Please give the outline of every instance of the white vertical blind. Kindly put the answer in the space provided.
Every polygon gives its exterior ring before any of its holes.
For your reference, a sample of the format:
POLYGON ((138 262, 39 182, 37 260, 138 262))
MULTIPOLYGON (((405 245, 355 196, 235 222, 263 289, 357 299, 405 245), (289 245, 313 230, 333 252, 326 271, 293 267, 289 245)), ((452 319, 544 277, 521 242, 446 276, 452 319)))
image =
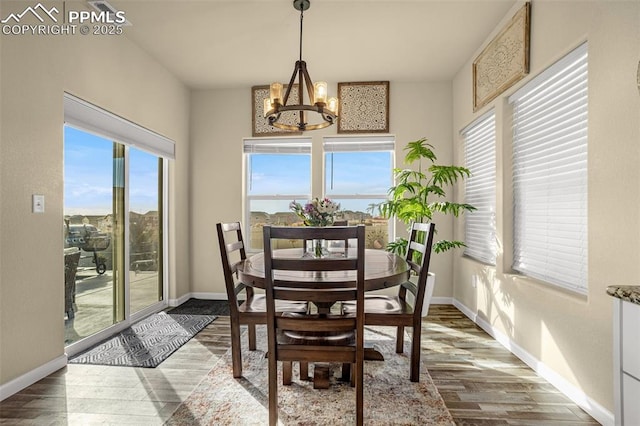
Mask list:
POLYGON ((538 76, 508 99, 513 107, 513 180, 514 202, 514 244, 513 269, 526 275, 581 293, 587 292, 587 153, 588 95, 587 44, 584 43, 538 76))
POLYGON ((465 255, 491 265, 496 265, 496 225, 495 221, 496 201, 496 182, 495 111, 491 110, 476 120, 461 132, 465 148, 465 165, 471 172, 471 176, 465 180, 465 203, 473 205, 477 210, 465 213, 465 234, 464 241, 466 245, 464 251, 465 255))

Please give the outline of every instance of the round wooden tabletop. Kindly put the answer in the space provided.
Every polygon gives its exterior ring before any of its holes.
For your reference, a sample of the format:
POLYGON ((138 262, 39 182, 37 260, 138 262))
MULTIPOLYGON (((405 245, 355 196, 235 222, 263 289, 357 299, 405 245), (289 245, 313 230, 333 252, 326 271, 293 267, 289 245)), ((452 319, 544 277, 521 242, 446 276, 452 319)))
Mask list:
MULTIPOLYGON (((407 262, 402 258, 394 254, 382 250, 366 249, 365 254, 365 291, 371 291, 396 286, 408 280, 410 268, 407 262)), ((322 284, 329 284, 333 282, 343 282, 347 280, 355 280, 355 272, 349 271, 316 272, 278 271, 275 276, 275 280, 302 282, 308 282, 311 286, 321 288, 322 284)), ((246 285, 259 288, 264 288, 264 256, 262 252, 247 258, 238 268, 239 280, 246 285)), ((275 257, 295 258, 294 257, 302 258, 304 253, 301 248, 283 249, 273 251, 275 257)))

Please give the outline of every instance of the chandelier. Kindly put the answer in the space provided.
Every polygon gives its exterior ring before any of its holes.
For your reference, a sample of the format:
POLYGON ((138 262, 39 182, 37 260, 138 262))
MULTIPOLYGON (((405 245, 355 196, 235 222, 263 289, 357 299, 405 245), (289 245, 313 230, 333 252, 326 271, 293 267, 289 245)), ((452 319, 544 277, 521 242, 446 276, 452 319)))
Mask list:
POLYGON ((299 59, 295 64, 294 70, 283 97, 283 87, 282 83, 275 82, 270 85, 269 98, 264 99, 264 115, 272 126, 289 131, 300 131, 320 129, 332 125, 338 114, 338 100, 334 97, 327 99, 327 82, 319 81, 314 84, 308 74, 306 62, 302 60, 302 46, 303 12, 310 7, 310 0, 293 0, 293 5, 295 9, 300 11, 300 26, 299 59), (298 113, 296 120, 297 124, 288 124, 280 121, 283 112, 291 112, 294 116, 298 113), (298 102, 290 104, 289 100, 292 88, 296 83, 296 77, 298 77, 298 102), (307 121, 307 111, 317 113, 323 120, 310 125, 307 121), (310 103, 304 103, 305 97, 310 103))

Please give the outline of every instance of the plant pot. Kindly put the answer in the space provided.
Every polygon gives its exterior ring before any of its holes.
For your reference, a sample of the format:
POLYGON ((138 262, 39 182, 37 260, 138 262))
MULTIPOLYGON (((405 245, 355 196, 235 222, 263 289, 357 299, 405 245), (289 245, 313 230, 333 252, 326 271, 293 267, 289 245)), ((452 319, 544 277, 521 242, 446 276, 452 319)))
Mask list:
POLYGON ((429 308, 432 298, 433 293, 435 286, 435 278, 436 278, 434 273, 429 272, 428 275, 426 284, 424 300, 422 310, 422 317, 426 317, 428 314, 429 308))
MULTIPOLYGON (((426 284, 423 304, 421 316, 425 318, 428 314, 429 309, 432 298, 433 293, 435 286, 435 274, 430 272, 429 271, 426 284)), ((412 295, 411 293, 407 293, 407 298, 408 296, 410 302, 413 302, 412 295)), ((415 282, 416 277, 412 277, 412 281, 415 282)))

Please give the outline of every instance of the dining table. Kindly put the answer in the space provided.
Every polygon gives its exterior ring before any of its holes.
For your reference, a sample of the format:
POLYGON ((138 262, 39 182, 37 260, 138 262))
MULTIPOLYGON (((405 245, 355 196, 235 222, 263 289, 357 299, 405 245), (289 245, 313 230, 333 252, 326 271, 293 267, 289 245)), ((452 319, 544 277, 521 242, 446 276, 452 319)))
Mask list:
MULTIPOLYGON (((409 280, 411 269, 405 259, 395 254, 383 250, 371 249, 365 249, 365 292, 380 290, 397 286, 409 280)), ((320 292, 324 286, 329 286, 333 283, 342 283, 356 280, 355 271, 274 271, 274 281, 289 281, 304 284, 308 284, 308 288, 317 288, 320 292)), ((261 289, 265 289, 264 258, 264 253, 260 252, 249 257, 238 265, 238 279, 245 285, 261 289)), ((273 257, 294 258, 298 257, 304 259, 308 254, 303 248, 287 248, 274 250, 273 257)), ((384 360, 382 354, 368 345, 365 349, 365 360, 384 360)), ((324 305, 319 304, 317 308, 319 313, 328 313, 332 304, 324 305)), ((325 256, 345 256, 344 249, 330 252, 325 256)), ((356 250, 349 248, 347 256, 356 255, 356 250)))
MULTIPOLYGON (((405 259, 393 253, 376 249, 365 249, 365 291, 374 291, 397 286, 408 280, 411 269, 405 259)), ((323 285, 328 286, 334 283, 357 279, 354 271, 334 271, 318 273, 314 271, 275 271, 274 280, 308 283, 310 288, 317 288, 321 289, 323 285)), ((265 289, 264 262, 264 253, 260 252, 249 257, 238 266, 238 277, 241 282, 251 287, 265 289)), ((273 257, 294 258, 298 257, 303 259, 309 254, 301 248, 274 249, 273 257)), ((326 257, 344 256, 344 249, 329 252, 326 257)), ((355 255, 357 250, 349 248, 347 256, 355 255)))

